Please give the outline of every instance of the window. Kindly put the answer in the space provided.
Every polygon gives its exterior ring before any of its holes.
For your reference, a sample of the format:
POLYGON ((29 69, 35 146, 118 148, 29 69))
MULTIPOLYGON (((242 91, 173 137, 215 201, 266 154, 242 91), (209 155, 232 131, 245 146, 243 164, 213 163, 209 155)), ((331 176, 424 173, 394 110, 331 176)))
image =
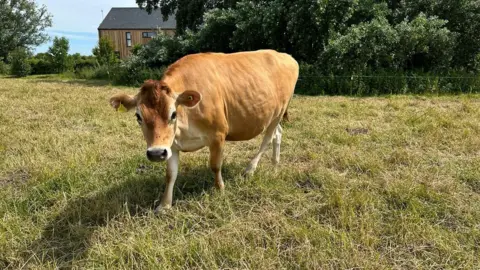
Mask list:
POLYGON ((143 38, 151 38, 157 35, 156 34, 155 32, 143 32, 142 35, 143 38))
POLYGON ((131 47, 132 46, 131 33, 132 32, 126 32, 126 41, 127 47, 131 47))

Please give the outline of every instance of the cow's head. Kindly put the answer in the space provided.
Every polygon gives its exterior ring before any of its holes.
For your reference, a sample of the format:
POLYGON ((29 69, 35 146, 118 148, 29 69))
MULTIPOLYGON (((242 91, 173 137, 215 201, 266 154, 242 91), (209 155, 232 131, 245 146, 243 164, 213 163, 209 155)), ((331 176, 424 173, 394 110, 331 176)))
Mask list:
POLYGON ((119 94, 111 97, 110 102, 111 106, 118 110, 121 108, 129 111, 135 108, 136 112, 135 116, 138 123, 141 127, 147 144, 147 156, 149 160, 157 162, 168 160, 171 156, 171 147, 174 141, 177 122, 177 106, 194 107, 201 101, 201 94, 196 91, 186 91, 180 94, 175 93, 162 81, 157 81, 149 80, 144 83, 138 94, 134 96, 123 94, 119 94))

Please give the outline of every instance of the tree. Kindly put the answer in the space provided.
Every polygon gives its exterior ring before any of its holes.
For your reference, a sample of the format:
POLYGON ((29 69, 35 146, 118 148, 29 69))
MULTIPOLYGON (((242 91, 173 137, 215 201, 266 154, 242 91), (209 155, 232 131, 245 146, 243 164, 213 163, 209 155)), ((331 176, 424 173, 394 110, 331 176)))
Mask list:
POLYGON ((25 48, 20 47, 10 52, 8 56, 8 60, 11 64, 11 74, 16 76, 19 77, 23 77, 29 75, 31 71, 31 67, 29 62, 28 61, 29 57, 31 57, 31 53, 25 48))
POLYGON ((145 9, 150 13, 154 10, 160 8, 164 20, 168 19, 169 16, 175 13, 177 25, 177 34, 183 34, 188 29, 194 31, 198 30, 198 28, 203 22, 204 14, 208 11, 217 8, 224 9, 233 8, 239 0, 163 0, 135 0, 138 6, 145 9))
POLYGON ((36 46, 42 44, 48 40, 48 35, 43 31, 52 25, 52 17, 47 11, 45 6, 38 7, 34 0, 0 0, 0 61, 6 58, 9 53, 17 48, 22 47, 24 48, 36 46))
POLYGON ((117 58, 115 54, 113 45, 111 40, 107 38, 103 37, 99 40, 99 41, 96 47, 94 47, 92 51, 93 55, 95 55, 99 64, 102 65, 110 66, 116 63, 117 62, 117 58))
POLYGON ((234 52, 230 44, 233 34, 236 29, 236 14, 233 10, 213 9, 205 14, 204 19, 204 23, 197 33, 194 36, 195 47, 200 51, 232 52, 234 52))
POLYGON ((188 52, 208 51, 229 52, 263 49, 268 48, 289 53, 301 62, 321 66, 322 72, 329 73, 375 72, 381 70, 388 72, 417 71, 445 72, 451 69, 473 72, 480 71, 480 23, 480 9, 479 0, 338 0, 334 1, 290 0, 233 0, 229 1, 215 0, 137 0, 138 5, 150 11, 159 7, 164 17, 176 13, 180 34, 173 38, 165 37, 159 38, 136 55, 140 62, 152 66, 167 64, 188 52))
POLYGON ((63 37, 55 37, 52 45, 49 49, 48 52, 51 57, 51 60, 52 66, 55 72, 60 73, 64 72, 68 69, 69 61, 68 50, 69 52, 69 42, 67 38, 63 37))

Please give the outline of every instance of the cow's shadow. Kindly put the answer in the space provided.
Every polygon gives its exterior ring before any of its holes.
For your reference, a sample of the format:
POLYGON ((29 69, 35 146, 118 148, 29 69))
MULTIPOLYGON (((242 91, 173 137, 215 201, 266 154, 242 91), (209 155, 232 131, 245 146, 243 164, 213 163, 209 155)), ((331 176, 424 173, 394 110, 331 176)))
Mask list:
MULTIPOLYGON (((141 173, 133 174, 124 181, 103 191, 99 191, 93 194, 70 202, 45 228, 40 239, 34 242, 25 256, 31 258, 32 254, 41 255, 44 263, 51 262, 61 268, 70 268, 73 260, 83 258, 90 245, 90 239, 93 233, 99 228, 107 225, 109 221, 118 219, 125 215, 136 216, 153 215, 153 209, 158 205, 160 196, 165 186, 164 171, 156 169, 157 173, 141 173)), ((210 192, 214 190, 213 174, 209 168, 205 166, 180 171, 176 182, 174 196, 174 208, 176 202, 193 197, 200 197, 205 192, 210 192)), ((241 174, 242 168, 233 165, 225 164, 222 170, 225 181, 232 181, 241 174)))

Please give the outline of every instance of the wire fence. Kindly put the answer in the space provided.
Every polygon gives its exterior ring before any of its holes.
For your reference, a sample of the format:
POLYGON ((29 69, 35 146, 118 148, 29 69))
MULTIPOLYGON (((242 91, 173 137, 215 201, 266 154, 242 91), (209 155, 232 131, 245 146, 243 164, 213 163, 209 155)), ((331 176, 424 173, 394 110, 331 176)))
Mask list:
POLYGON ((409 75, 403 75, 300 75, 295 92, 298 94, 311 95, 350 95, 359 96, 378 95, 401 94, 433 94, 437 95, 446 94, 475 93, 480 93, 480 75, 476 76, 445 76, 435 75, 423 76, 409 75))

